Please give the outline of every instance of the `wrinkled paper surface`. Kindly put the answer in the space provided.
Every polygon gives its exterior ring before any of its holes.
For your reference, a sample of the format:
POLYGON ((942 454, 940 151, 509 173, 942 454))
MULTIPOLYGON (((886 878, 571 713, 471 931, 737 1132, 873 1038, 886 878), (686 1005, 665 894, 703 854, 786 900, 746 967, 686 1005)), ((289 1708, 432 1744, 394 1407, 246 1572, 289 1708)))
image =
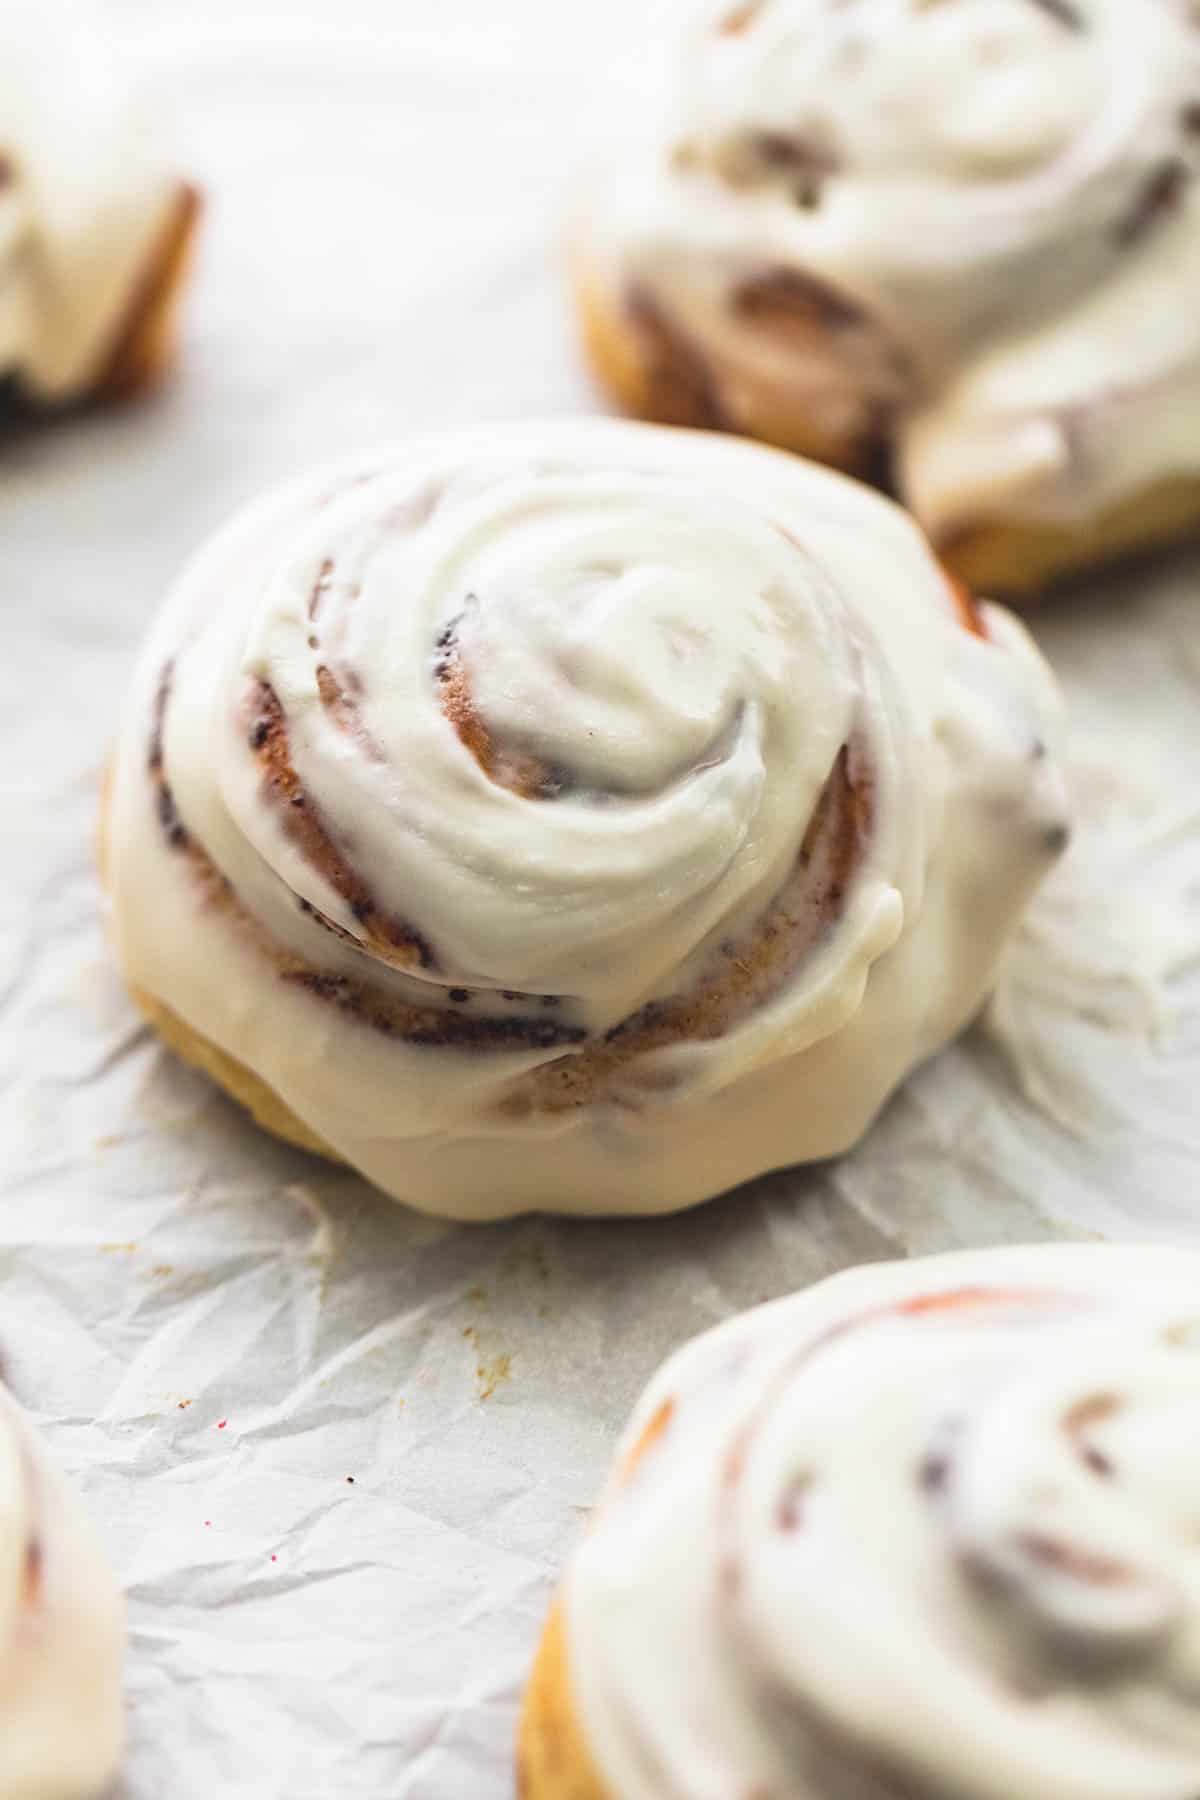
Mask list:
MULTIPOLYGON (((348 1175, 270 1141, 142 1029, 106 955, 93 851, 98 785, 138 640, 180 559, 240 500, 318 459, 435 424, 595 409, 561 282, 562 216, 605 66, 643 64, 655 10, 628 0, 592 7, 545 0, 344 0, 191 8, 181 0, 125 0, 106 9, 141 58, 211 203, 180 379, 148 406, 5 438, 0 445, 4 881, 0 889, 0 1260, 3 1366, 96 1514, 130 1596, 129 1749, 121 1800, 318 1796, 498 1800, 512 1792, 511 1747, 519 1693, 556 1575, 604 1475, 616 1428, 662 1355, 701 1327, 857 1260, 1044 1236, 1139 1236, 1200 1244, 1200 556, 1180 555, 1043 610, 1035 626, 1071 694, 1081 829, 1008 965, 989 1020, 907 1084, 864 1145, 835 1166, 781 1174, 674 1221, 442 1227, 389 1204, 348 1175)), ((620 132, 623 106, 600 107, 602 128, 620 132)))

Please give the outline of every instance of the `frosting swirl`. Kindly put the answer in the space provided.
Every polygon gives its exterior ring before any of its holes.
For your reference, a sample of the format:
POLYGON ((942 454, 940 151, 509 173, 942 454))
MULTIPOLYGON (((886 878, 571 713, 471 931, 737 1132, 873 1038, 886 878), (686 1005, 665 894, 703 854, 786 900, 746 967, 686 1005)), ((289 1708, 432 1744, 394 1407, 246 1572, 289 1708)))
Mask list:
POLYGON ((652 299, 705 360, 717 407, 735 426, 745 393, 790 393, 797 408, 857 410, 859 430, 896 439, 902 482, 925 524, 940 536, 980 515, 1083 517, 1148 481, 1200 469, 1194 434, 1180 429, 1200 390, 1200 316, 1186 301, 1200 278, 1200 28, 1184 0, 858 0, 761 0, 741 7, 717 0, 696 10, 647 144, 626 155, 598 198, 593 225, 600 258, 624 288, 652 299), (803 328, 822 324, 827 354, 816 357, 803 328))
POLYGON ((596 1765, 615 1800, 725 1792, 952 1800, 1185 1800, 1200 1784, 1200 1640, 1196 1540, 1200 1500, 1190 1433, 1200 1388, 1197 1257, 1191 1252, 1072 1245, 964 1254, 854 1271, 738 1319, 684 1348, 655 1379, 632 1419, 627 1460, 566 1578, 565 1601, 571 1684, 596 1765))
POLYGON ((25 396, 43 402, 70 400, 97 383, 118 344, 132 304, 186 190, 165 164, 145 110, 131 95, 80 9, 61 0, 9 0, 0 29, 0 376, 13 376, 25 396))
POLYGON ((968 613, 897 510, 849 482, 753 446, 596 421, 501 429, 431 440, 304 482, 238 520, 184 575, 148 648, 118 762, 113 817, 113 883, 119 948, 131 980, 262 1075, 314 1132, 398 1196, 451 1212, 675 1206, 774 1163, 826 1152, 856 1137, 896 1080, 961 1022, 981 996, 1005 932, 1062 840, 1062 799, 1051 755, 1057 708, 1043 665, 1007 615, 968 613), (903 991, 919 962, 921 992, 903 991))
POLYGON ((28 1424, 4 1390, 0 1388, 0 1790, 8 1800, 88 1800, 113 1775, 123 1744, 123 1725, 119 1681, 122 1627, 120 1602, 91 1525, 79 1503, 47 1461, 28 1424))

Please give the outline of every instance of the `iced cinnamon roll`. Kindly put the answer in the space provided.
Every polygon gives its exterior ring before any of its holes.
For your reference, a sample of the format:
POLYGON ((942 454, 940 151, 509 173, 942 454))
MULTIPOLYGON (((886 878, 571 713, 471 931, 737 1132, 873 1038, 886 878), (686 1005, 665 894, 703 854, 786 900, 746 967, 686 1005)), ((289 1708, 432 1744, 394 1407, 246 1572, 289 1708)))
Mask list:
POLYGON ((655 1377, 635 1412, 590 1533, 570 1564, 527 1694, 519 1754, 521 1800, 686 1800, 728 1795, 814 1800, 1186 1800, 1200 1792, 1200 1470, 1194 1444, 1200 1393, 1200 1257, 1192 1250, 1044 1244, 861 1268, 735 1319, 684 1347, 655 1377))
POLYGON ((198 194, 169 166, 145 108, 130 94, 82 10, 60 0, 13 0, 0 17, 0 378, 10 405, 62 406, 92 395, 115 395, 147 386, 165 371, 171 357, 177 308, 199 213, 198 194))
POLYGON ((116 1769, 124 1738, 120 1683, 124 1631, 121 1601, 89 1519, 46 1456, 27 1419, 0 1386, 0 1792, 6 1800, 90 1800, 104 1790, 116 1769))
POLYGON ((978 588, 1023 594, 1095 561, 1194 531, 1200 524, 1200 67, 1200 22, 1189 0, 705 0, 672 58, 652 117, 590 186, 577 233, 577 280, 592 357, 613 390, 638 415, 747 433, 862 473, 886 469, 948 563, 978 588))
POLYGON ((306 479, 254 507, 203 550, 172 591, 142 659, 115 762, 107 859, 117 951, 134 992, 170 1041, 221 1079, 273 1129, 346 1160, 395 1197, 452 1217, 490 1217, 529 1209, 623 1212, 677 1209, 779 1164, 833 1154, 858 1138, 895 1084, 969 1018, 989 984, 1001 944, 1067 836, 1057 759, 1058 702, 1047 670, 1016 621, 951 586, 906 515, 861 485, 763 447, 704 434, 595 420, 500 426, 428 439, 306 479))

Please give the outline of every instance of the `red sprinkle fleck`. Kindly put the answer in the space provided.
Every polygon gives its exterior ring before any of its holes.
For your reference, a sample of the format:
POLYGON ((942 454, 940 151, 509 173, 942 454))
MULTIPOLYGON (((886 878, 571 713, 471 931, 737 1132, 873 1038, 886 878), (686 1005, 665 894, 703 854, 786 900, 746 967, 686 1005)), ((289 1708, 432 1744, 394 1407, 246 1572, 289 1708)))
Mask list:
POLYGON ((204 1524, 206 1528, 212 1528, 212 1520, 205 1520, 204 1524))
POLYGON ((277 1563, 278 1559, 277 1555, 272 1554, 270 1559, 272 1563, 277 1563))
POLYGON ((224 1419, 218 1422, 217 1427, 218 1430, 223 1430, 227 1427, 228 1419, 224 1419))

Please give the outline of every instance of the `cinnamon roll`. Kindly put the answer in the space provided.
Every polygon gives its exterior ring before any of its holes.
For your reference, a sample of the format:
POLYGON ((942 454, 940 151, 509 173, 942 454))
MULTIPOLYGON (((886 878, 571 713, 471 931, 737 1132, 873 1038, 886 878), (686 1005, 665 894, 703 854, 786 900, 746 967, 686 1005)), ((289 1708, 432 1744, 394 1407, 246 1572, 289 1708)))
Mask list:
POLYGON ((704 0, 672 57, 649 122, 590 186, 577 235, 578 288, 593 361, 622 401, 639 416, 748 433, 861 473, 886 469, 949 565, 978 588, 1022 594, 1101 559, 1193 532, 1200 524, 1200 78, 1200 21, 1190 0, 720 0, 704 0))
POLYGON ((198 220, 199 195, 167 165, 146 111, 134 100, 78 7, 56 0, 11 0, 0 20, 0 380, 9 406, 62 406, 91 395, 114 396, 150 385, 167 368, 172 352, 176 313, 198 220))
POLYGON ((529 1209, 624 1212, 681 1208, 775 1165, 832 1154, 857 1139, 894 1085, 973 1013, 1022 905, 1065 841, 1056 695, 1048 672, 1017 622, 952 588, 906 516, 866 488, 758 445, 595 419, 505 426, 426 439, 304 480, 254 507, 203 550, 175 587, 145 650, 116 757, 107 858, 117 950, 133 991, 164 1034, 284 1135, 338 1155, 394 1196, 450 1217, 491 1217, 529 1209))
POLYGON ((592 1529, 570 1564, 527 1694, 519 1754, 521 1800, 688 1800, 727 1795, 826 1800, 1189 1800, 1200 1791, 1200 1592, 1196 1577, 1200 1489, 1194 1430, 1200 1399, 1200 1256, 1193 1250, 1045 1244, 858 1269, 734 1319, 683 1348, 655 1377, 635 1412, 592 1529))
POLYGON ((47 1457, 24 1415, 0 1386, 0 1792, 6 1800, 90 1800, 105 1787, 115 1771, 125 1737, 119 1684, 124 1620, 119 1596, 90 1521, 47 1457))

